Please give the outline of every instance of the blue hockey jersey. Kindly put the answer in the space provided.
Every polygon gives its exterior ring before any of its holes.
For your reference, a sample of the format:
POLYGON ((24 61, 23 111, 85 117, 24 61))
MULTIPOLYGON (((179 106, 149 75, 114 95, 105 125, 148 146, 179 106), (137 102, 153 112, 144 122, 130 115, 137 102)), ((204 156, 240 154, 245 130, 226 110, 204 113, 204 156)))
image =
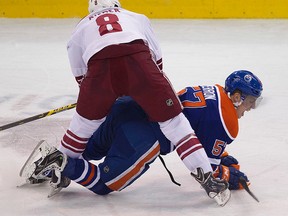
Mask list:
POLYGON ((184 108, 183 112, 189 121, 192 127, 204 148, 212 165, 219 165, 220 161, 220 157, 228 143, 229 145, 236 137, 238 133, 238 119, 236 111, 232 102, 221 85, 216 85, 214 86, 206 86, 188 87, 180 91, 178 94, 184 108))

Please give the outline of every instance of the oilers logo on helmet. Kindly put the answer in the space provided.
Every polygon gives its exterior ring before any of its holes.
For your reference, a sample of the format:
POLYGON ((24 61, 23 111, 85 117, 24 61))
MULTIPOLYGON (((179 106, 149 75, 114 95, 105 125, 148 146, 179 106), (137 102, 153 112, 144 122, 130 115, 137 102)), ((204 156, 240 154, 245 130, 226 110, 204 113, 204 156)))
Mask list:
POLYGON ((105 8, 114 7, 121 7, 121 5, 119 1, 117 0, 89 0, 88 2, 89 4, 88 9, 89 13, 96 12, 94 11, 99 11, 105 8))
POLYGON ((244 80, 247 82, 251 82, 252 78, 252 76, 248 74, 244 76, 244 80))

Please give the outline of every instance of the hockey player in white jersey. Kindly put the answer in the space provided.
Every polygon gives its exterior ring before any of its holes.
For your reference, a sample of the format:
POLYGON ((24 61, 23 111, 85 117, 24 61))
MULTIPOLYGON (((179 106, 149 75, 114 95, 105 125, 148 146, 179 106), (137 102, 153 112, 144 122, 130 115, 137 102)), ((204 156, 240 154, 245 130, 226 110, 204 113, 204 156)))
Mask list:
MULTIPOLYGON (((145 111, 151 121, 159 122, 160 128, 164 135, 170 140, 172 144, 180 149, 177 153, 182 156, 181 158, 189 170, 199 176, 201 172, 206 177, 202 181, 207 182, 213 178, 210 174, 212 170, 208 158, 198 139, 182 111, 182 106, 169 81, 162 70, 162 56, 160 48, 147 17, 121 8, 119 0, 89 0, 89 10, 90 14, 81 20, 76 27, 67 45, 68 55, 72 72, 79 84, 80 88, 76 111, 59 147, 60 151, 72 158, 78 158, 84 151, 89 138, 105 120, 107 115, 117 98, 124 95, 131 96, 145 111)), ((214 179, 214 188, 220 187, 216 191, 228 190, 226 185, 223 189, 223 182, 214 179)))

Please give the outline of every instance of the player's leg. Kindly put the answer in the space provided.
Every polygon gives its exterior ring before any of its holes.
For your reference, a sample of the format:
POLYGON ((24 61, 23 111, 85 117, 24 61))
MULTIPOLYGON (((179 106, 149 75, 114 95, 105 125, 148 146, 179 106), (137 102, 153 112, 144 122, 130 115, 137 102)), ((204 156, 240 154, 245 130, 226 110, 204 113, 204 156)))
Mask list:
POLYGON ((118 133, 115 138, 116 142, 112 145, 110 150, 108 154, 103 163, 99 165, 101 177, 107 186, 111 189, 115 191, 119 191, 131 184, 149 169, 150 165, 157 157, 160 153, 160 145, 156 138, 152 129, 148 122, 141 123, 137 122, 138 123, 125 124, 121 129, 122 132, 118 133))
POLYGON ((85 150, 82 155, 83 158, 88 161, 93 160, 100 160, 105 157, 106 157, 111 147, 114 133, 113 130, 116 127, 110 123, 113 123, 111 116, 111 113, 109 113, 106 119, 100 126, 93 134, 88 141, 85 150))
POLYGON ((129 89, 129 93, 135 100, 145 111, 149 115, 150 120, 159 122, 160 128, 164 135, 176 146, 178 153, 189 170, 193 171, 198 167, 202 167, 205 172, 212 171, 208 158, 201 144, 195 135, 194 132, 185 116, 181 113, 182 109, 182 106, 178 98, 167 77, 160 70, 155 62, 151 58, 148 52, 140 52, 127 57, 126 59, 128 71, 128 75, 130 78, 129 89))
POLYGON ((60 145, 59 150, 71 157, 78 158, 82 154, 86 147, 88 140, 91 136, 104 121, 106 116, 117 97, 114 92, 111 85, 109 67, 107 61, 103 60, 94 60, 89 61, 87 74, 81 84, 77 104, 76 112, 71 121, 70 125, 63 138, 60 145))
POLYGON ((67 177, 90 190, 97 194, 103 195, 115 191, 120 191, 132 183, 149 169, 149 164, 153 162, 160 152, 160 145, 156 139, 153 130, 148 122, 141 123, 137 122, 137 123, 131 122, 133 123, 125 123, 117 132, 113 143, 104 161, 97 166, 82 159, 68 159, 68 162, 62 174, 67 177))
MULTIPOLYGON (((115 138, 115 134, 120 127, 121 129, 123 124, 132 124, 129 122, 133 122, 137 121, 140 122, 145 121, 143 122, 148 122, 146 113, 140 107, 131 97, 125 96, 126 97, 121 97, 117 99, 117 100, 113 105, 110 111, 105 120, 98 129, 98 130, 94 132, 88 142, 85 150, 82 155, 86 160, 99 160, 108 155, 108 153, 115 138)), ((129 133, 135 133, 132 129, 129 133)), ((159 127, 158 125, 158 130, 160 130, 159 127)))

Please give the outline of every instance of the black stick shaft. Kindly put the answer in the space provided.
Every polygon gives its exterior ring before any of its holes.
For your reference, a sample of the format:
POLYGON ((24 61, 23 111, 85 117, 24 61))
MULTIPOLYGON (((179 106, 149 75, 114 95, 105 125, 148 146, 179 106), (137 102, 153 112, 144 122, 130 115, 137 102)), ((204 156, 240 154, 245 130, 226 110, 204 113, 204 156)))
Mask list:
POLYGON ((249 194, 250 196, 254 198, 257 202, 259 202, 258 198, 255 196, 249 188, 247 184, 245 179, 242 177, 240 177, 239 180, 239 182, 243 187, 249 194))
POLYGON ((51 110, 47 112, 40 114, 24 119, 11 123, 1 126, 0 127, 0 131, 2 131, 16 126, 20 125, 36 120, 49 116, 59 113, 63 111, 65 111, 76 107, 76 103, 72 104, 71 104, 55 109, 51 110))

